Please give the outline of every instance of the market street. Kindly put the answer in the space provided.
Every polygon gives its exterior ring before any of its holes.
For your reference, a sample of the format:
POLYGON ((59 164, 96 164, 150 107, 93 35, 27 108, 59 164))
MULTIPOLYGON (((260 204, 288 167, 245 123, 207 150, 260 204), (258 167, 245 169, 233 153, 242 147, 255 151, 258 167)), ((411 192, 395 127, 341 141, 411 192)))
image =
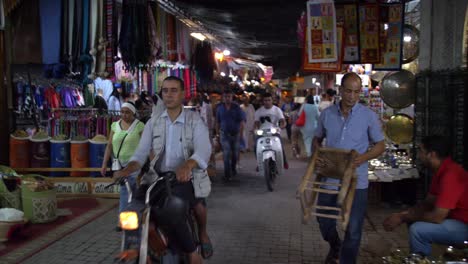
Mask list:
MULTIPOLYGON (((291 263, 322 263, 328 251, 328 245, 322 241, 316 220, 312 219, 308 225, 301 225, 301 213, 299 201, 295 197, 295 191, 305 169, 307 163, 290 158, 290 169, 278 180, 275 191, 271 193, 267 191, 264 179, 255 172, 255 161, 251 152, 242 156, 241 161, 242 166, 238 177, 230 183, 226 184, 217 179, 214 184, 212 193, 208 202, 209 216, 209 231, 214 247, 214 255, 210 260, 205 262, 211 264, 246 263, 276 263, 280 264, 291 263)), ((114 231, 117 214, 117 209, 111 211, 89 224, 65 237, 33 256, 23 263, 30 264, 48 263, 52 264, 67 263, 111 263, 118 250, 120 243, 120 235, 114 231)), ((372 263, 373 257, 382 257, 370 254, 384 249, 388 250, 390 245, 406 248, 407 244, 405 236, 406 231, 403 227, 397 232, 385 233, 381 225, 382 219, 390 211, 374 207, 370 207, 369 216, 379 233, 375 232, 367 220, 365 225, 361 251, 360 263, 372 263), (376 248, 378 244, 382 245, 376 248)), ((222 170, 222 161, 217 161, 218 175, 222 170)))

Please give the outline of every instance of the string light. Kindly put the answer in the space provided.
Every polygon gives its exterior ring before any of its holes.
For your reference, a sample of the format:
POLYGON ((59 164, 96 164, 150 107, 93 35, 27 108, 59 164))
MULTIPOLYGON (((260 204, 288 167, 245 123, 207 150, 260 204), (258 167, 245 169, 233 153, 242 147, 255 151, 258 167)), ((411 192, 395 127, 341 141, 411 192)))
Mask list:
POLYGON ((206 38, 206 36, 205 36, 201 33, 194 32, 190 34, 191 36, 201 41, 204 41, 206 38))

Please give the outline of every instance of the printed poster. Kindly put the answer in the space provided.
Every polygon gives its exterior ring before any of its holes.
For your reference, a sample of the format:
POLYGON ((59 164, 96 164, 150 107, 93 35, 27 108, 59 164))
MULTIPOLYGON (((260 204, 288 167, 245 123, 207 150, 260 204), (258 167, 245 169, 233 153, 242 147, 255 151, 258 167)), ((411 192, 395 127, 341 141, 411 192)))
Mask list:
POLYGON ((400 3, 394 4, 380 5, 379 9, 380 11, 380 45, 381 63, 372 65, 374 70, 401 70, 402 58, 402 46, 404 18, 404 5, 400 3))
POLYGON ((338 25, 343 25, 344 29, 344 48, 343 63, 352 64, 356 63, 360 63, 359 36, 359 30, 358 9, 357 4, 341 4, 336 6, 336 20, 338 25))
POLYGON ((338 61, 334 62, 311 63, 308 63, 308 58, 307 49, 304 48, 303 57, 303 63, 302 67, 304 71, 325 72, 339 72, 342 70, 342 66, 344 53, 344 30, 342 26, 337 26, 338 52, 338 61))
POLYGON ((333 0, 309 0, 307 3, 307 21, 308 25, 307 30, 307 45, 308 61, 309 63, 332 62, 336 62, 338 59, 337 51, 336 20, 336 16, 334 2, 333 0))
POLYGON ((379 17, 379 6, 376 4, 364 4, 359 6, 359 18, 360 44, 360 48, 361 64, 370 63, 374 64, 376 63, 380 63, 380 44, 379 17))

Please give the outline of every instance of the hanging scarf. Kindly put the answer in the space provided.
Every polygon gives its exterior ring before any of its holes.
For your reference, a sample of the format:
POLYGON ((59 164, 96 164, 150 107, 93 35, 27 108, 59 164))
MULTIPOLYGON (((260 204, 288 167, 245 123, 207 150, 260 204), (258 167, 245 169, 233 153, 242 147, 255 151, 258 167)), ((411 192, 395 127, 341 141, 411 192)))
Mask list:
POLYGON ((149 63, 153 65, 157 59, 159 50, 159 46, 157 33, 156 24, 153 13, 152 8, 152 4, 150 1, 148 8, 147 14, 148 18, 148 23, 149 21, 148 28, 149 40, 150 54, 149 63))
POLYGON ((41 34, 42 52, 42 64, 54 64, 59 63, 60 59, 61 27, 61 15, 62 7, 61 9, 62 0, 40 0, 39 10, 40 12, 41 34))
POLYGON ((98 75, 102 77, 108 77, 108 73, 106 73, 106 47, 109 46, 109 42, 106 38, 105 25, 104 6, 104 2, 102 1, 98 1, 99 5, 98 6, 99 10, 98 15, 98 29, 97 33, 98 39, 97 51, 96 64, 96 70, 95 70, 98 75))
POLYGON ((176 25, 176 21, 175 16, 171 15, 172 14, 167 14, 167 41, 168 59, 171 61, 177 61, 177 42, 176 25))
POLYGON ((160 43, 162 43, 161 48, 161 58, 165 60, 169 59, 168 58, 167 45, 163 44, 168 42, 167 41, 167 25, 166 27, 167 21, 167 17, 166 12, 163 11, 158 4, 157 15, 157 21, 158 35, 160 39, 160 43))
POLYGON ((122 10, 123 10, 122 21, 119 44, 123 62, 127 70, 136 71, 140 65, 146 67, 150 56, 149 51, 150 51, 149 44, 147 27, 148 29, 147 16, 147 0, 132 0, 134 1, 124 0, 122 10))
POLYGON ((89 33, 90 27, 89 27, 90 5, 90 0, 83 0, 83 24, 82 41, 80 61, 82 65, 82 74, 83 84, 85 84, 89 83, 89 79, 88 76, 90 73, 91 69, 91 65, 93 61, 93 59, 89 54, 89 33))
POLYGON ((68 34, 69 26, 68 22, 69 20, 69 4, 70 4, 69 0, 62 0, 62 6, 61 15, 62 13, 61 22, 61 48, 60 61, 68 64, 69 54, 68 47, 68 40, 69 32, 68 34))
POLYGON ((114 34, 113 36, 114 28, 114 0, 107 0, 106 3, 106 32, 108 44, 106 47, 106 72, 111 75, 114 73, 113 56, 114 58, 114 45, 113 47, 114 39, 114 34))
MULTIPOLYGON (((82 68, 80 61, 82 41, 82 37, 80 35, 83 31, 83 0, 75 0, 74 13, 73 17, 74 17, 73 23, 72 38, 72 56, 73 58, 71 63, 73 72, 80 72, 82 68)), ((70 42, 70 37, 69 40, 70 42)))
POLYGON ((91 1, 90 9, 89 26, 89 37, 90 49, 89 53, 92 57, 92 61, 90 65, 90 71, 92 75, 96 75, 96 66, 97 62, 96 58, 97 52, 97 44, 98 46, 97 40, 100 36, 98 32, 99 31, 98 27, 99 27, 98 17, 101 10, 99 10, 99 3, 102 3, 102 1, 91 1))
POLYGON ((70 72, 73 72, 73 43, 75 35, 74 34, 74 25, 75 11, 75 0, 68 0, 68 4, 67 17, 67 22, 66 27, 68 27, 67 32, 66 40, 67 39, 66 43, 67 47, 66 51, 66 58, 65 60, 67 63, 68 68, 70 72))

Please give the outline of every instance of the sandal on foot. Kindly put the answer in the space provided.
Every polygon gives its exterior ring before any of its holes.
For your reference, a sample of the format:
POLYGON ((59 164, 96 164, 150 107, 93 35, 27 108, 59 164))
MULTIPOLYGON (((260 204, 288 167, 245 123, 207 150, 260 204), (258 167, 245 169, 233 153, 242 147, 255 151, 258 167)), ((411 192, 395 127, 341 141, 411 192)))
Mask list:
POLYGON ((213 254, 213 248, 211 242, 205 243, 201 242, 201 254, 204 260, 205 259, 209 259, 213 254))

